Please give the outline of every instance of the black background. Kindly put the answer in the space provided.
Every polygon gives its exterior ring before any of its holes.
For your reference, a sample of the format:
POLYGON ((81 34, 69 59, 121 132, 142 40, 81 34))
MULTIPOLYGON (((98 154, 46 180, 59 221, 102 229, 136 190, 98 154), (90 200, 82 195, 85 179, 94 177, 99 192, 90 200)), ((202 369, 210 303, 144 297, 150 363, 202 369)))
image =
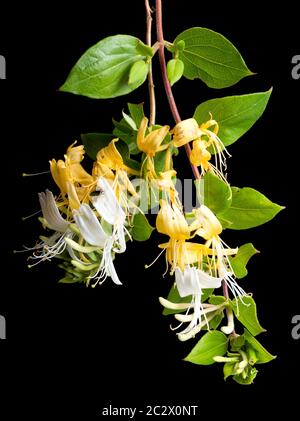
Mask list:
MULTIPOLYGON (((296 399, 299 377, 299 342, 291 338, 292 316, 299 313, 299 306, 297 197, 299 189, 297 145, 299 141, 298 118, 298 103, 300 82, 291 78, 291 57, 300 53, 296 14, 290 2, 263 10, 259 2, 218 4, 188 0, 164 1, 164 22, 165 38, 171 41, 183 30, 193 26, 204 26, 222 33, 239 49, 250 69, 258 74, 222 91, 208 89, 201 82, 182 80, 173 89, 183 119, 191 116, 196 105, 210 98, 261 91, 274 87, 270 103, 262 119, 238 142, 230 147, 229 178, 232 184, 256 188, 286 208, 270 224, 243 232, 225 232, 224 239, 233 246, 252 241, 261 252, 249 265, 249 275, 242 283, 245 290, 255 293, 261 322, 268 331, 260 339, 278 358, 272 363, 262 366, 254 385, 244 387, 222 379, 221 366, 200 367, 181 361, 195 342, 181 343, 169 329, 170 319, 162 316, 157 296, 166 296, 172 282, 169 277, 162 278, 162 261, 146 271, 143 264, 151 262, 158 252, 159 235, 154 235, 148 243, 130 244, 125 254, 118 256, 116 266, 124 285, 119 288, 108 281, 99 289, 57 284, 60 274, 54 263, 46 263, 28 271, 25 254, 13 255, 12 250, 34 243, 41 229, 35 218, 22 222, 22 217, 38 210, 37 192, 53 186, 49 176, 23 178, 20 174, 48 170, 48 159, 62 157, 68 145, 82 133, 90 131, 109 132, 112 128, 111 117, 118 119, 127 102, 144 102, 148 110, 146 85, 128 96, 110 100, 94 100, 57 92, 75 62, 86 49, 104 37, 118 33, 131 34, 144 39, 145 24, 143 1, 85 2, 81 4, 45 2, 41 5, 8 5, 1 13, 0 53, 7 59, 7 80, 0 80, 1 106, 1 216, 1 280, 0 313, 7 318, 7 339, 0 342, 1 356, 1 412, 6 403, 7 415, 2 419, 13 419, 16 414, 44 420, 49 414, 55 419, 94 419, 106 404, 143 408, 145 404, 200 405, 200 415, 210 415, 214 418, 223 414, 225 419, 263 411, 274 415, 279 409, 296 415, 296 399)), ((158 103, 158 123, 173 125, 163 90, 158 69, 155 64, 155 79, 158 103)), ((183 152, 175 163, 182 177, 192 177, 183 152)))

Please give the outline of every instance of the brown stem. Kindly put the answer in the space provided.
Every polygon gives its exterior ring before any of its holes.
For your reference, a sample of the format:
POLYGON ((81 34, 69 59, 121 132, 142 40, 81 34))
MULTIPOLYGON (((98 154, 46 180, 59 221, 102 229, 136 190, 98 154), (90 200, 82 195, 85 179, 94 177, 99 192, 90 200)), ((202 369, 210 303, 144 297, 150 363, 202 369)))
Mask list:
MULTIPOLYGON (((169 80, 168 81, 167 72, 165 55, 164 42, 163 30, 162 17, 162 0, 156 0, 156 21, 157 39, 160 45, 159 50, 159 58, 162 76, 163 81, 165 90, 171 111, 174 119, 176 123, 180 123, 181 119, 176 103, 169 80)), ((229 297, 228 287, 225 281, 223 280, 222 285, 223 291, 223 295, 227 301, 229 297)), ((200 179, 201 176, 197 167, 191 164, 192 170, 194 175, 196 179, 200 179)), ((185 144, 185 150, 188 157, 190 157, 191 149, 189 144, 185 144)))
MULTIPOLYGON (((162 21, 162 4, 161 0, 156 0, 156 21, 157 39, 160 45, 159 52, 159 58, 162 76, 166 94, 173 117, 176 123, 180 123, 181 119, 172 90, 170 83, 167 76, 167 72, 165 55, 164 44, 163 28, 162 21)), ((190 163, 195 179, 200 179, 201 177, 198 167, 195 166, 190 163)), ((189 159, 191 153, 191 149, 189 144, 185 144, 185 151, 189 159)))
MULTIPOLYGON (((149 124, 153 125, 155 124, 156 116, 156 107, 155 92, 153 78, 152 64, 151 62, 149 63, 148 82, 149 97, 150 111, 149 124)), ((151 42, 152 42, 151 38, 152 28, 152 11, 149 4, 149 0, 145 0, 146 18, 146 43, 150 48, 151 46, 151 42)))
POLYGON ((224 279, 222 282, 223 295, 226 300, 230 299, 229 298, 228 286, 227 285, 224 279))

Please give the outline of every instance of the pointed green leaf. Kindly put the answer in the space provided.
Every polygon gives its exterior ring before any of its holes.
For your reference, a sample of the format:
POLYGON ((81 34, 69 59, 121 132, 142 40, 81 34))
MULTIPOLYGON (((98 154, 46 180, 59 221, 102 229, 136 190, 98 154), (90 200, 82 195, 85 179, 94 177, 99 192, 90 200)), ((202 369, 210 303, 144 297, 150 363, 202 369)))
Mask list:
POLYGON ((206 333, 200 340, 185 359, 187 361, 200 365, 210 365, 215 363, 214 357, 218 356, 222 356, 227 352, 228 339, 222 332, 214 330, 206 333))
POLYGON ((128 83, 130 72, 134 63, 144 61, 153 54, 152 49, 145 45, 137 38, 127 35, 116 35, 105 38, 87 50, 81 57, 72 69, 66 81, 59 90, 98 99, 103 98, 111 98, 126 94, 134 90, 144 82, 147 76, 145 71, 143 77, 131 79, 132 83, 128 83))
POLYGON ((138 154, 141 152, 140 151, 137 146, 137 140, 136 142, 137 135, 137 131, 130 128, 127 124, 125 119, 124 118, 119 122, 113 120, 113 122, 115 126, 113 133, 114 137, 117 137, 126 143, 128 146, 130 154, 138 154))
POLYGON ((173 85, 182 77, 184 69, 184 63, 179 59, 174 58, 176 59, 171 59, 167 64, 167 72, 168 78, 170 82, 171 86, 173 85))
POLYGON ((100 149, 108 145, 109 143, 114 137, 112 134, 94 133, 87 133, 85 134, 81 134, 81 140, 84 146, 85 150, 87 154, 91 159, 95 160, 98 152, 100 149))
POLYGON ((244 331, 244 335, 246 342, 248 342, 252 347, 255 351, 257 359, 258 357, 257 364, 262 364, 267 363, 271 361, 277 357, 271 354, 259 343, 257 339, 252 336, 250 332, 246 329, 244 331))
POLYGON ((230 229, 240 230, 255 227, 263 224, 274 218, 284 207, 278 205, 272 202, 265 196, 261 193, 251 188, 242 188, 232 187, 232 204, 228 209, 223 212, 221 212, 216 216, 229 221, 232 223, 227 227, 230 229))
POLYGON ((130 154, 139 154, 140 152, 137 146, 137 129, 139 128, 142 118, 144 117, 143 104, 135 104, 127 103, 130 116, 124 113, 123 117, 120 122, 113 119, 113 123, 115 127, 113 131, 114 135, 122 140, 128 145, 130 154))
POLYGON ((235 371, 235 363, 227 362, 225 362, 223 369, 224 379, 225 381, 228 377, 233 375, 235 371))
POLYGON ((144 116, 143 103, 139 104, 135 104, 129 103, 127 105, 131 117, 134 121, 136 125, 136 126, 138 129, 144 116))
POLYGON ((233 85, 246 76, 254 74, 249 70, 240 54, 230 41, 220 34, 209 29, 198 27, 187 29, 178 36, 174 42, 176 45, 179 41, 184 40, 185 44, 183 51, 178 51, 178 57, 184 62, 184 76, 189 79, 199 78, 212 88, 225 88, 233 85))
POLYGON ((135 122, 132 118, 132 117, 127 114, 123 111, 122 110, 122 114, 124 119, 129 126, 132 130, 137 130, 137 127, 135 122))
POLYGON ((253 336, 255 336, 265 331, 265 330, 260 324, 257 317, 257 313, 256 304, 253 298, 249 296, 245 296, 247 297, 243 297, 243 302, 239 299, 235 299, 231 301, 231 305, 233 310, 236 317, 248 330, 253 336))
MULTIPOLYGON (((214 330, 218 328, 222 321, 224 317, 224 311, 219 312, 221 313, 216 314, 216 315, 213 319, 209 321, 209 329, 213 329, 214 330)), ((203 328, 203 330, 207 330, 207 326, 206 324, 203 328)))
POLYGON ((138 213, 134 216, 133 223, 133 227, 131 231, 132 236, 134 240, 139 241, 145 241, 149 239, 154 228, 150 225, 146 217, 143 213, 138 213))
POLYGON ((271 88, 269 91, 238 96, 231 96, 209 100, 199 105, 195 110, 194 117, 200 125, 210 119, 210 113, 214 119, 219 123, 219 130, 218 135, 225 146, 230 145, 240 138, 243 134, 247 132, 261 116, 265 109, 272 91, 271 88))
POLYGON ((203 189, 199 191, 202 192, 204 197, 200 197, 199 199, 200 203, 204 204, 216 214, 228 209, 231 204, 232 200, 232 194, 230 186, 218 177, 211 172, 207 172, 203 178, 203 189))
MULTIPOLYGON (((156 153, 153 159, 154 159, 154 165, 156 173, 158 174, 161 172, 165 171, 166 157, 168 149, 161 151, 156 153)), ((171 135, 168 133, 165 138, 163 142, 163 144, 166 144, 171 142, 171 135)), ((152 127, 155 129, 158 128, 162 127, 158 125, 152 127)))
POLYGON ((252 243, 247 243, 238 248, 238 252, 235 257, 233 257, 229 256, 230 263, 236 278, 240 279, 244 277, 248 274, 248 271, 246 267, 251 257, 257 253, 259 252, 254 248, 254 247, 252 243))
POLYGON ((65 277, 61 279, 57 282, 59 283, 66 284, 72 284, 77 283, 83 281, 79 278, 74 278, 76 277, 72 278, 65 277))
POLYGON ((224 296, 221 296, 211 295, 209 299, 209 303, 214 305, 218 305, 223 304, 226 300, 224 296))

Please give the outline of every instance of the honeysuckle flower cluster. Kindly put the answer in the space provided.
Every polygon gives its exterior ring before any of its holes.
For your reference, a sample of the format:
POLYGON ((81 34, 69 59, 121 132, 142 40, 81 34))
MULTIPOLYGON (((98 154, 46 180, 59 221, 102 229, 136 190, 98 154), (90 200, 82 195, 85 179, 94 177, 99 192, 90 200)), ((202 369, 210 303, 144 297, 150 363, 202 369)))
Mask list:
MULTIPOLYGON (((29 267, 48 261, 55 260, 64 273, 61 283, 82 283, 96 288, 109 278, 117 286, 130 282, 117 262, 119 254, 127 252, 127 241, 147 241, 154 229, 147 219, 147 212, 158 208, 155 226, 162 239, 160 244, 154 244, 161 251, 152 264, 157 262, 160 255, 165 255, 166 268, 162 270, 162 282, 169 281, 171 288, 167 298, 159 297, 165 315, 173 314, 177 325, 170 325, 180 341, 192 340, 196 335, 204 333, 185 360, 200 365, 224 363, 224 379, 230 376, 239 384, 251 384, 257 374, 255 364, 271 361, 274 357, 257 341, 256 336, 264 331, 257 319, 255 302, 251 294, 246 293, 240 280, 247 275, 246 264, 257 251, 250 242, 241 246, 230 246, 224 241, 225 229, 250 229, 271 220, 282 208, 254 189, 232 187, 227 177, 227 160, 230 156, 227 148, 247 131, 262 114, 272 91, 217 99, 200 104, 192 117, 181 120, 170 86, 183 77, 193 79, 196 75, 211 87, 220 88, 231 86, 243 77, 252 74, 237 51, 227 39, 215 32, 201 27, 183 31, 172 44, 163 39, 161 0, 156 0, 157 26, 157 41, 152 47, 149 38, 147 45, 133 36, 117 35, 102 40, 83 55, 74 67, 61 90, 94 98, 112 98, 132 92, 148 78, 150 102, 149 118, 145 116, 142 104, 128 104, 129 115, 122 111, 122 121, 113 120, 114 128, 111 135, 96 133, 82 135, 83 145, 71 144, 62 159, 50 161, 50 172, 56 185, 56 191, 45 190, 38 195, 41 211, 40 222, 48 235, 42 235, 35 246, 26 250, 31 252, 29 267), (187 213, 176 184, 180 171, 173 166, 173 156, 181 153, 184 148, 196 179, 198 204, 187 213), (155 95, 151 62, 159 49, 163 81, 175 125, 155 123, 155 95), (166 47, 173 56, 166 65, 163 51, 166 47), (93 163, 85 166, 85 149, 93 163), (238 333, 236 324, 244 329, 238 333), (210 48, 216 44, 223 48, 210 48), (249 115, 242 117, 249 109, 249 115)), ((151 32, 150 4, 146 1, 148 39, 151 32)))

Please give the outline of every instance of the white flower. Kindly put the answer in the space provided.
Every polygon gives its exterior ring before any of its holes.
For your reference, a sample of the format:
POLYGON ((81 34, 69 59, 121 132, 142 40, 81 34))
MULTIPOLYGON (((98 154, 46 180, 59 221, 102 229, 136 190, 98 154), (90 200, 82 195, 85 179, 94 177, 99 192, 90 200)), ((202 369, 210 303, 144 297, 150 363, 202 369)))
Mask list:
POLYGON ((187 314, 183 315, 178 314, 174 317, 181 322, 182 322, 177 328, 181 326, 181 324, 185 322, 189 322, 188 326, 178 334, 179 339, 182 341, 188 340, 201 330, 202 327, 210 321, 205 314, 215 312, 217 308, 216 306, 209 307, 205 310, 201 301, 202 289, 209 288, 219 288, 222 282, 222 278, 214 277, 193 266, 187 266, 184 270, 178 269, 175 270, 175 279, 177 288, 180 296, 184 297, 192 295, 192 300, 187 310, 187 314), (193 314, 188 314, 191 309, 193 310, 193 314))
POLYGON ((126 215, 122 208, 118 202, 114 192, 107 180, 103 177, 99 177, 97 184, 97 189, 101 191, 98 196, 94 196, 92 199, 93 204, 101 217, 107 222, 113 226, 113 236, 118 246, 114 248, 114 252, 120 253, 124 252, 126 249, 125 233, 127 232, 125 225, 126 215))
POLYGON ((85 241, 90 245, 98 247, 102 252, 102 258, 95 274, 90 277, 96 279, 95 286, 98 282, 102 283, 110 276, 114 283, 120 285, 122 284, 119 279, 114 267, 112 255, 114 241, 114 237, 105 233, 99 221, 90 206, 86 204, 82 204, 78 211, 74 211, 74 219, 85 241))
POLYGON ((44 221, 43 221, 47 227, 55 232, 51 237, 41 237, 42 241, 32 248, 24 247, 28 250, 36 250, 30 258, 38 261, 32 265, 28 265, 31 267, 45 260, 49 260, 54 257, 64 252, 66 248, 65 237, 72 237, 72 234, 69 228, 71 224, 62 217, 57 206, 53 195, 51 191, 47 190, 38 194, 44 221))
POLYGON ((56 204, 54 197, 51 191, 47 190, 46 189, 46 193, 42 192, 38 194, 43 216, 46 221, 48 227, 53 230, 58 232, 65 233, 69 227, 70 223, 65 220, 61 215, 56 204))
POLYGON ((175 271, 175 279, 178 291, 180 296, 185 297, 191 295, 202 295, 202 288, 218 288, 221 286, 222 278, 218 278, 214 277, 195 267, 186 267, 183 272, 178 267, 175 271))

